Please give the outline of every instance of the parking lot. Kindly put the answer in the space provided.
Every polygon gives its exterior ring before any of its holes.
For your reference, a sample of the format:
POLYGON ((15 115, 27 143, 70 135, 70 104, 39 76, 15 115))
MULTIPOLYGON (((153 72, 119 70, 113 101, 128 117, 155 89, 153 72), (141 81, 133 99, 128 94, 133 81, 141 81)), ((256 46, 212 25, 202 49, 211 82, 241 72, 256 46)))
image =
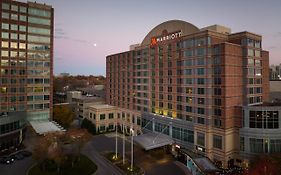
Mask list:
POLYGON ((25 175, 29 167, 31 167, 34 162, 34 161, 31 156, 27 157, 26 157, 21 160, 16 160, 12 163, 11 164, 1 163, 0 165, 0 169, 1 175, 25 175))

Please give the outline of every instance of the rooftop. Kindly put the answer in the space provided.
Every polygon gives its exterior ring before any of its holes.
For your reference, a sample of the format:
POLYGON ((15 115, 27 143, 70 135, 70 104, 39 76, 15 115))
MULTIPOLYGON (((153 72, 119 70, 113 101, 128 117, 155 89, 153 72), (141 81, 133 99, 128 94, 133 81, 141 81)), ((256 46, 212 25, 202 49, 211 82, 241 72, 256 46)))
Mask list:
POLYGON ((89 106, 90 108, 101 109, 107 109, 114 108, 116 107, 111 105, 105 104, 101 104, 103 105, 93 105, 89 106))

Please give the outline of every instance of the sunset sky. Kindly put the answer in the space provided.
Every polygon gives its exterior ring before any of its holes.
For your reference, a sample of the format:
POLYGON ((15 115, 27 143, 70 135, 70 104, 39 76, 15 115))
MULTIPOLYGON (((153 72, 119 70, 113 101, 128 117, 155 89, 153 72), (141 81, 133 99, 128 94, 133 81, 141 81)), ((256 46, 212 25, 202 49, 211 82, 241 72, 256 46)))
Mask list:
MULTIPOLYGON (((180 19, 191 23, 200 28, 215 24, 223 25, 231 28, 233 32, 248 31, 259 34, 263 36, 263 49, 270 51, 270 64, 279 64, 281 60, 281 0, 195 0, 119 0, 37 0, 37 2, 49 4, 53 6, 55 10, 55 74, 66 72, 73 74, 94 75, 105 75, 105 56, 115 53, 126 51, 129 49, 129 45, 133 44, 140 43, 149 31, 157 25, 165 21, 173 19, 180 19)), ((25 0, 20 1, 26 2, 25 0)))

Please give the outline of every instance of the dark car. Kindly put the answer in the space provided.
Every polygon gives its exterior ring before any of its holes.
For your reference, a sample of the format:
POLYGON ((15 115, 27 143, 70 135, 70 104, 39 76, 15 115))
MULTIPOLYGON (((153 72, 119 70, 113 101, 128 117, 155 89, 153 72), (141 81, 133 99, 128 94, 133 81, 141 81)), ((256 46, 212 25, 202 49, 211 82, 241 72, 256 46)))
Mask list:
POLYGON ((10 156, 5 156, 7 157, 2 157, 1 159, 1 163, 5 164, 9 164, 13 163, 15 159, 10 156))
POLYGON ((22 151, 18 153, 22 155, 25 157, 29 157, 33 154, 29 151, 22 151))
POLYGON ((16 160, 21 160, 25 158, 24 155, 21 154, 21 153, 17 153, 13 155, 12 154, 12 158, 14 158, 16 160))

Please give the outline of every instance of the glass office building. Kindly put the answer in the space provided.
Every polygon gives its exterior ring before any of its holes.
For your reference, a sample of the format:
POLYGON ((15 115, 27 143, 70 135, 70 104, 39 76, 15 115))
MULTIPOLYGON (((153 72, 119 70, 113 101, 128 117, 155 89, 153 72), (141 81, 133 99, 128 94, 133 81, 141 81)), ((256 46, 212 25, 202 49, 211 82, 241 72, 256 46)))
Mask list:
POLYGON ((51 117, 52 105, 52 92, 53 52, 53 8, 48 5, 29 2, 25 3, 9 0, 1 0, 0 6, 1 16, 1 34, 0 38, 1 42, 0 87, 0 120, 1 130, 0 134, 1 146, 1 150, 9 149, 18 145, 22 142, 23 136, 22 131, 23 131, 27 121, 38 120, 47 120, 51 117), (10 137, 11 133, 15 137, 10 137))

